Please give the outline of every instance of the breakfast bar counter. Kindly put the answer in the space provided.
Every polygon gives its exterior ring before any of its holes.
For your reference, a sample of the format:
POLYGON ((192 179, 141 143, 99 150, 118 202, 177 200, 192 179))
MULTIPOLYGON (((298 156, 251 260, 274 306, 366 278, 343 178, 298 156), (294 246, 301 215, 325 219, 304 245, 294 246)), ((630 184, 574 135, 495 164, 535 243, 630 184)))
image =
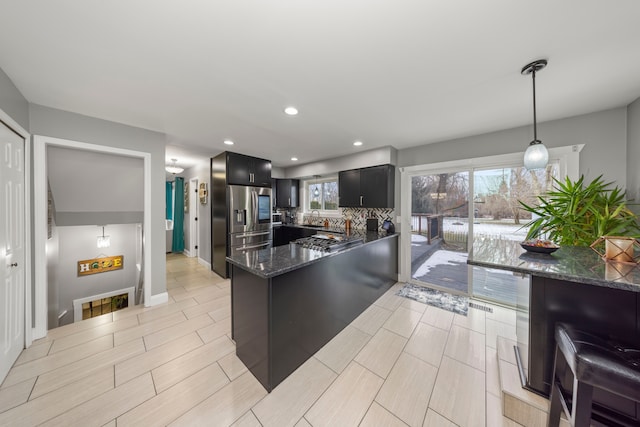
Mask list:
POLYGON ((560 247, 556 252, 549 254, 527 252, 520 246, 519 242, 508 240, 498 240, 480 239, 473 245, 473 250, 468 259, 468 264, 491 268, 500 269, 554 279, 636 292, 640 292, 640 269, 633 264, 605 262, 595 251, 588 247, 560 247))
MULTIPOLYGON (((606 262, 589 247, 562 247, 552 254, 528 253, 516 241, 479 239, 474 245, 467 264, 482 267, 505 270, 531 276, 529 289, 519 289, 517 305, 517 341, 516 354, 524 387, 540 394, 549 396, 553 365, 553 358, 555 346, 554 331, 556 323, 562 322, 574 325, 610 340, 640 345, 640 268, 637 264, 606 262)), ((604 411, 619 412, 635 418, 640 424, 640 407, 633 402, 603 392, 593 398, 604 411)), ((572 387, 570 383, 562 385, 569 391, 572 387)))

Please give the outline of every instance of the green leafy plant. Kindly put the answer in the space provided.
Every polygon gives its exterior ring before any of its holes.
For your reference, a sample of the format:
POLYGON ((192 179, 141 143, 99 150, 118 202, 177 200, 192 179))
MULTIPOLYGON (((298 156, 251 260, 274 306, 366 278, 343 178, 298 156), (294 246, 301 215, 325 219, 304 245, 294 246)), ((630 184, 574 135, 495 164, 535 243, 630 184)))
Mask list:
POLYGON ((543 196, 538 196, 539 206, 531 206, 519 201, 522 209, 533 214, 533 219, 523 227, 530 227, 527 239, 538 238, 545 234, 556 244, 572 246, 588 246, 599 237, 606 235, 640 237, 640 228, 637 217, 628 207, 625 192, 617 186, 612 188, 613 182, 603 182, 601 175, 588 184, 584 185, 584 176, 574 182, 567 178, 564 182, 554 178, 554 189, 543 196))

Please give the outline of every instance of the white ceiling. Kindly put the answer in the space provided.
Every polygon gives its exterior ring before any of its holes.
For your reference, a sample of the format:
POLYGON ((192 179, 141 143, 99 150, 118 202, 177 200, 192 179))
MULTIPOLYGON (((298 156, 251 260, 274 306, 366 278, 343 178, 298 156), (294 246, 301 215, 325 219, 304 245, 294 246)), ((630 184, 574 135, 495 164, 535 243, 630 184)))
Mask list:
POLYGON ((549 66, 537 75, 538 119, 544 121, 627 105, 640 96, 640 0, 481 0, 234 0, 162 0, 67 1, 29 0, 0 0, 0 66, 30 102, 167 133, 168 137, 167 158, 178 157, 178 164, 188 167, 197 155, 208 157, 228 148, 221 143, 228 137, 237 143, 230 150, 271 159, 276 167, 291 167, 293 154, 303 163, 388 145, 399 149, 532 123, 531 78, 520 75, 520 68, 534 59, 548 58, 549 66), (284 116, 282 109, 291 103, 301 110, 297 117, 284 116), (356 138, 365 142, 361 149, 351 146, 356 138))

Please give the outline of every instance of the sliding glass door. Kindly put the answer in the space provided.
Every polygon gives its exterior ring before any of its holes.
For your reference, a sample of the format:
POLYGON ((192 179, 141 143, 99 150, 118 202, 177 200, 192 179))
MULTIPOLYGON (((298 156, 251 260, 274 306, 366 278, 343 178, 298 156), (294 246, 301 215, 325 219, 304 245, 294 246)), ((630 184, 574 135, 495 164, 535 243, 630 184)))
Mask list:
POLYGON ((468 171, 451 171, 434 174, 415 175, 411 179, 411 218, 412 224, 411 247, 411 277, 414 282, 458 294, 468 294, 468 275, 466 262, 468 253, 470 175, 468 171))
POLYGON ((469 250, 473 247, 473 242, 479 239, 490 239, 494 241, 524 240, 528 230, 524 225, 530 220, 520 208, 519 201, 534 203, 537 196, 552 188, 552 178, 558 176, 558 163, 552 163, 544 170, 529 171, 518 165, 507 165, 500 167, 442 171, 435 173, 417 173, 411 176, 411 282, 458 294, 468 295, 508 305, 515 305, 517 288, 521 288, 523 278, 503 271, 467 266, 466 262, 469 250))

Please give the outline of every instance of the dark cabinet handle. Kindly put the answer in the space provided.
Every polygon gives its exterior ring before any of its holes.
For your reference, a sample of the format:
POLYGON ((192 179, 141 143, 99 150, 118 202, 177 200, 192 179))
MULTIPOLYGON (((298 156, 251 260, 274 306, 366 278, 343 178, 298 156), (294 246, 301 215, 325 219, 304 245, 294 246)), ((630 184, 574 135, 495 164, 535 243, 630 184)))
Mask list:
POLYGON ((18 265, 17 261, 16 263, 12 263, 11 262, 10 267, 17 267, 18 265))

